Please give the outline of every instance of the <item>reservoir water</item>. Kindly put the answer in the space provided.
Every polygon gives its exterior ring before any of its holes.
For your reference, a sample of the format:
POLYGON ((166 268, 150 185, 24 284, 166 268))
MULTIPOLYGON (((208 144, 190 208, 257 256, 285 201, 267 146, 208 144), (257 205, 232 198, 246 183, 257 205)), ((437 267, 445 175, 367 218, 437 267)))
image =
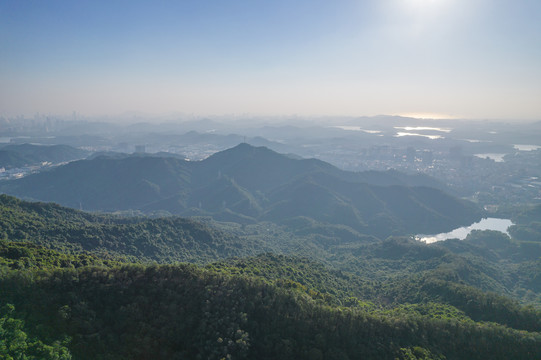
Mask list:
POLYGON ((513 146, 516 150, 523 151, 534 151, 540 149, 541 149, 541 146, 537 145, 521 145, 517 144, 513 146))
POLYGON ((481 158, 494 160, 496 162, 503 162, 505 161, 504 158, 506 154, 502 153, 483 153, 481 154, 474 154, 475 157, 481 158))
POLYGON ((513 224, 511 220, 507 219, 493 218, 485 218, 480 221, 466 227, 461 227, 447 233, 442 233, 434 235, 416 235, 416 240, 422 241, 426 243, 431 243, 444 240, 457 238, 463 241, 472 230, 493 230, 502 232, 508 234, 507 229, 513 224))

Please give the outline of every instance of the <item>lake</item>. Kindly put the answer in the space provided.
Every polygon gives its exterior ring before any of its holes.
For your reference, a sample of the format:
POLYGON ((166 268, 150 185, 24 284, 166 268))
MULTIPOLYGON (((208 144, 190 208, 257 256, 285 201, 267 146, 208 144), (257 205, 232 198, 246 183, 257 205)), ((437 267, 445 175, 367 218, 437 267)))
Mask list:
POLYGON ((485 218, 480 221, 466 227, 461 227, 447 233, 442 233, 434 235, 417 235, 414 239, 427 243, 431 243, 444 240, 457 238, 463 241, 472 230, 493 230, 502 232, 508 234, 507 229, 514 224, 512 222, 510 219, 491 218, 485 218))
POLYGON ((443 139, 444 137, 440 135, 421 134, 417 133, 401 132, 397 132, 396 135, 393 136, 397 137, 410 136, 415 136, 424 137, 428 138, 432 140, 439 139, 443 139))
POLYGON ((358 126, 351 126, 341 125, 339 126, 332 126, 330 127, 337 128, 348 131, 358 131, 367 133, 372 134, 378 134, 382 132, 379 130, 370 130, 364 129, 358 126))
POLYGON ((413 126, 397 127, 396 126, 393 128, 409 131, 427 131, 425 130, 432 131, 436 131, 448 133, 451 132, 452 129, 448 128, 430 127, 416 126, 411 127, 413 126))
POLYGON ((534 151, 540 149, 541 149, 541 146, 537 145, 525 145, 515 144, 514 147, 516 150, 523 151, 534 151))
POLYGON ((502 153, 483 153, 479 154, 475 154, 473 155, 479 158, 495 160, 493 161, 497 162, 503 162, 505 161, 504 158, 506 154, 502 153))

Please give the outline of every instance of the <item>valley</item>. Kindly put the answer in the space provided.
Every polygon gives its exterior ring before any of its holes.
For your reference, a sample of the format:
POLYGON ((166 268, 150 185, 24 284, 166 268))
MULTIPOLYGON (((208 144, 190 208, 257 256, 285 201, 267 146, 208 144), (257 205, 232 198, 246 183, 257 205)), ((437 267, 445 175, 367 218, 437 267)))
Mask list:
POLYGON ((37 1, 0 0, 0 360, 541 360, 541 11, 541 1, 348 0, 198 1, 37 1))
POLYGON ((529 203, 504 202, 493 208, 480 201, 480 194, 468 197, 451 181, 443 181, 422 173, 391 169, 347 171, 319 159, 302 157, 243 142, 197 160, 169 152, 123 154, 118 152, 78 153, 68 146, 62 150, 75 156, 47 155, 48 145, 21 146, 11 151, 42 153, 40 160, 57 162, 0 185, 0 270, 1 325, 11 352, 43 359, 145 358, 274 359, 352 359, 363 353, 363 358, 416 359, 530 359, 541 355, 541 252, 540 207, 533 198, 529 203), (443 233, 498 214, 512 222, 507 231, 477 230, 431 243, 418 241, 417 234, 443 233))

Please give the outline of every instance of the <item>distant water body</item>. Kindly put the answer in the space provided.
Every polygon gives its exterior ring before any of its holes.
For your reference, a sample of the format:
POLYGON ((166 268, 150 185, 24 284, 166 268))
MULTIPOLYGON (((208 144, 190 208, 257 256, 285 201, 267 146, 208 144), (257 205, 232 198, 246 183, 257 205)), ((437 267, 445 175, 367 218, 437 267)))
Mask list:
POLYGON ((445 133, 449 133, 453 129, 447 128, 432 127, 416 126, 404 126, 402 127, 393 127, 397 130, 402 130, 404 131, 399 131, 394 135, 395 137, 414 136, 425 137, 432 140, 441 139, 445 138, 441 134, 425 133, 425 131, 445 133))
POLYGON ((475 157, 486 159, 490 159, 495 161, 496 162, 503 162, 505 161, 504 158, 506 154, 502 153, 483 153, 479 154, 474 154, 475 157))
POLYGON ((430 127, 416 126, 407 126, 403 127, 395 127, 393 128, 408 131, 435 131, 448 133, 452 131, 452 129, 450 128, 430 127))
POLYGON ((382 132, 379 130, 372 130, 364 129, 358 126, 353 126, 341 125, 339 126, 331 126, 331 127, 340 129, 348 131, 358 131, 367 133, 372 134, 378 134, 382 132))
POLYGON ((507 229, 513 225, 512 221, 508 219, 492 218, 485 218, 480 221, 466 227, 461 227, 447 233, 442 233, 434 235, 417 235, 415 239, 427 243, 431 243, 439 241, 443 241, 449 239, 457 238, 463 241, 472 230, 492 230, 499 231, 505 233, 509 235, 507 229))
MULTIPOLYGON (((479 154, 474 154, 475 157, 482 158, 491 159, 495 161, 496 162, 502 162, 506 161, 504 159, 505 153, 481 153, 479 154)), ((522 151, 534 151, 540 149, 541 149, 541 146, 537 145, 520 145, 517 144, 513 145, 515 150, 522 151)))
POLYGON ((537 145, 523 145, 515 144, 514 147, 516 150, 523 151, 534 151, 540 149, 541 149, 541 146, 537 145))
POLYGON ((401 132, 397 132, 395 136, 396 137, 411 136, 415 136, 424 137, 428 138, 432 140, 439 139, 443 139, 444 137, 440 135, 421 134, 417 133, 401 132))

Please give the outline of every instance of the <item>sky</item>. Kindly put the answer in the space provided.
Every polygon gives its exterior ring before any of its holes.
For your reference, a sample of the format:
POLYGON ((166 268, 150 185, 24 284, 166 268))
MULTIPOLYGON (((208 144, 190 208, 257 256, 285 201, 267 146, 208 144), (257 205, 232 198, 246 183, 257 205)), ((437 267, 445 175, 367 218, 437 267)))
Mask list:
POLYGON ((180 113, 196 115, 250 114, 259 115, 343 116, 402 115, 435 118, 541 120, 541 0, 271 0, 85 1, 47 1, 1 0, 0 5, 0 116, 79 113, 91 116, 129 112, 157 114, 180 113))

